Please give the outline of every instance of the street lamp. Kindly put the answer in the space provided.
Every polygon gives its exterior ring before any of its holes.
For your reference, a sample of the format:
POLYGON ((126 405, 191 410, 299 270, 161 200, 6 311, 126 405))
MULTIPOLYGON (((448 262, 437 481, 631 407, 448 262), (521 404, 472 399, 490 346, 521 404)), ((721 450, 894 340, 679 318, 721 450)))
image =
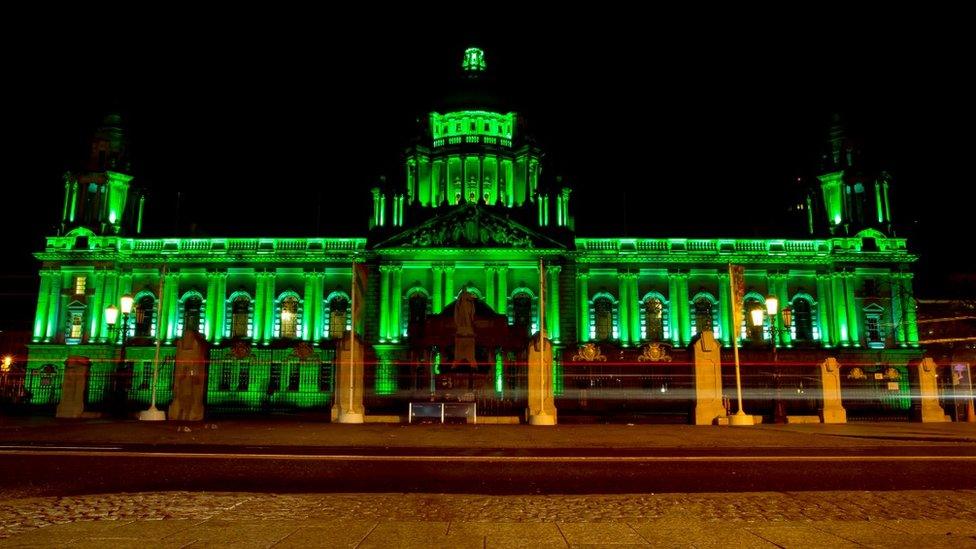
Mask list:
MULTIPOLYGON (((772 345, 773 369, 773 376, 775 384, 776 396, 774 419, 775 423, 784 423, 786 419, 785 405, 781 397, 781 375, 776 363, 778 359, 777 352, 777 339, 780 333, 789 331, 792 318, 792 311, 788 306, 779 311, 779 299, 774 295, 768 295, 765 302, 766 311, 769 316, 769 332, 772 345), (783 327, 777 327, 776 320, 777 313, 781 315, 783 327)), ((758 326, 762 326, 762 309, 754 309, 753 314, 753 323, 758 326)))
POLYGON ((121 330, 120 355, 120 370, 117 370, 114 375, 112 392, 113 396, 116 400, 115 404, 121 407, 123 404, 121 401, 123 394, 126 390, 125 380, 123 377, 128 370, 126 360, 126 346, 128 333, 128 321, 133 305, 133 299, 131 295, 125 294, 120 299, 120 309, 111 304, 105 311, 105 319, 111 331, 113 344, 116 339, 117 330, 121 330), (122 319, 120 323, 117 323, 120 310, 121 308, 122 319))

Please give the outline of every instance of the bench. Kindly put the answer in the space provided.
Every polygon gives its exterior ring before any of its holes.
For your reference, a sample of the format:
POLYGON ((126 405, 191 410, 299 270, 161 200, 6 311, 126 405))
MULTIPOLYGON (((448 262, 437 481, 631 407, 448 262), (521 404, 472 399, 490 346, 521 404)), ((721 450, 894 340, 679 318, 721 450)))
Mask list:
POLYGON ((463 418, 466 423, 477 423, 477 414, 476 403, 472 402, 410 402, 408 409, 408 423, 412 423, 414 419, 430 418, 439 419, 441 423, 445 423, 448 418, 454 419, 463 418))

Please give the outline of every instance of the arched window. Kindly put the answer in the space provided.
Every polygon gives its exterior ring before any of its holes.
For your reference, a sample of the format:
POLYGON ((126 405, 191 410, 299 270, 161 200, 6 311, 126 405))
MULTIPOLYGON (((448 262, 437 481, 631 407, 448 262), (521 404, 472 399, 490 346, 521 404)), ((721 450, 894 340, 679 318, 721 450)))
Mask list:
POLYGON ((527 292, 521 291, 513 294, 512 299, 512 315, 513 325, 522 330, 527 334, 531 334, 533 322, 533 297, 527 292))
POLYGON ((134 337, 151 337, 155 335, 155 298, 151 295, 145 294, 136 300, 134 319, 134 337))
POLYGON ((349 318, 349 312, 350 300, 343 294, 335 294, 327 301, 328 311, 328 337, 331 339, 341 339, 347 329, 349 318))
POLYGON ((605 341, 611 339, 613 332, 613 303, 610 298, 605 296, 596 298, 593 303, 594 315, 595 339, 598 341, 605 341))
POLYGON ((666 337, 665 329, 666 321, 666 308, 663 300, 657 296, 646 296, 642 304, 644 316, 644 339, 648 341, 664 341, 666 337))
POLYGON ((251 337, 251 317, 252 303, 250 298, 246 295, 238 295, 232 299, 230 306, 230 326, 229 337, 234 338, 244 338, 251 337))
POLYGON ((706 331, 713 331, 713 301, 704 296, 695 299, 693 303, 694 320, 695 334, 702 333, 706 331))
POLYGON ((195 294, 184 297, 183 303, 182 333, 193 332, 201 333, 201 326, 200 322, 203 310, 203 300, 199 295, 195 294))
POLYGON ((299 301, 297 297, 293 296, 287 296, 280 302, 279 309, 279 337, 284 338, 298 338, 298 329, 300 321, 299 312, 299 301))
POLYGON ((793 321, 793 338, 798 341, 813 341, 814 339, 812 303, 807 299, 802 297, 798 297, 793 300, 792 307, 793 321))

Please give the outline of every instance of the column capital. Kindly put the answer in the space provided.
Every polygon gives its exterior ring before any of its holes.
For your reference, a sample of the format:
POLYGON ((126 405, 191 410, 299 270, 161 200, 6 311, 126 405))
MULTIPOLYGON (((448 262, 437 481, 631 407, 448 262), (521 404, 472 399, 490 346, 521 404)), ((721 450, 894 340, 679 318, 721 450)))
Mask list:
POLYGON ((453 272, 455 269, 455 265, 444 265, 443 267, 444 271, 449 272, 453 272))
POLYGON ((443 271, 443 265, 435 263, 431 265, 431 269, 436 273, 444 272, 443 271))
POLYGON ((788 274, 780 271, 767 271, 767 278, 774 280, 784 280, 788 278, 788 274))
POLYGON ((546 265, 547 272, 553 274, 557 274, 561 272, 562 266, 560 265, 548 265, 547 267, 546 265))
POLYGON ((577 280, 585 280, 589 278, 591 274, 587 271, 577 271, 576 276, 577 280))
POLYGON ((392 265, 388 264, 383 264, 379 265, 379 271, 382 273, 387 273, 392 271, 392 265))

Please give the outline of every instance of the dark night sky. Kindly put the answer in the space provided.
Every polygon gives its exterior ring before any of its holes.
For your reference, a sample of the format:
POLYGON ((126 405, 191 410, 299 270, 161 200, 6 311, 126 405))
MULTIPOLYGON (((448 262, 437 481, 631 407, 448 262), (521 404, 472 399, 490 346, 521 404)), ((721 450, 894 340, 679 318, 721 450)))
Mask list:
POLYGON ((844 111, 880 164, 894 174, 897 190, 894 212, 899 233, 923 259, 918 276, 927 293, 937 294, 946 269, 974 271, 969 235, 968 164, 974 146, 971 68, 961 36, 951 29, 870 18, 851 24, 798 25, 798 16, 751 27, 656 20, 650 24, 623 14, 584 26, 490 24, 501 33, 451 31, 419 33, 408 23, 398 31, 293 17, 287 25, 275 19, 240 27, 208 19, 182 26, 141 24, 81 31, 42 25, 24 42, 6 75, 15 92, 6 102, 5 214, 8 231, 0 329, 26 326, 32 320, 37 262, 30 255, 52 231, 61 209, 61 174, 84 156, 86 137, 107 111, 119 110, 127 121, 136 177, 152 191, 146 223, 151 234, 173 234, 177 191, 182 195, 179 232, 202 235, 316 235, 316 212, 321 205, 321 235, 366 235, 369 187, 379 175, 399 176, 398 159, 417 118, 443 91, 467 44, 484 47, 488 64, 547 151, 545 168, 575 186, 573 202, 579 235, 716 236, 777 236, 796 232, 777 218, 793 177, 813 169, 832 111, 844 111))

